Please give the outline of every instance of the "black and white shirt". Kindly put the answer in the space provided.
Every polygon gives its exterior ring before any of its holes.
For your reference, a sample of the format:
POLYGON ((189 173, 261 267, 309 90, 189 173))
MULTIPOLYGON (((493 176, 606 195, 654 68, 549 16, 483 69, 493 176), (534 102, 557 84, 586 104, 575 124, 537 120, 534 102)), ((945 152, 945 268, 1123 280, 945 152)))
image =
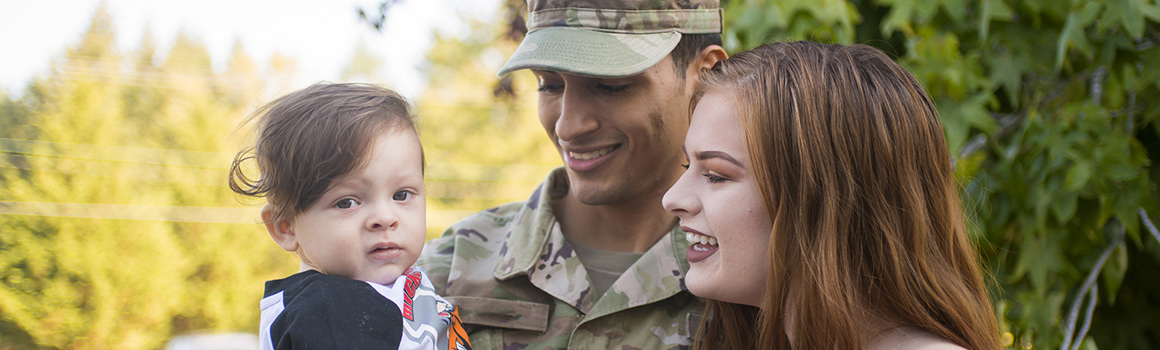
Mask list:
POLYGON ((304 271, 283 279, 266 282, 264 297, 261 302, 260 346, 262 350, 307 349, 471 349, 455 308, 440 296, 436 295, 425 272, 417 268, 411 268, 390 285, 386 285, 326 275, 316 271, 304 271))

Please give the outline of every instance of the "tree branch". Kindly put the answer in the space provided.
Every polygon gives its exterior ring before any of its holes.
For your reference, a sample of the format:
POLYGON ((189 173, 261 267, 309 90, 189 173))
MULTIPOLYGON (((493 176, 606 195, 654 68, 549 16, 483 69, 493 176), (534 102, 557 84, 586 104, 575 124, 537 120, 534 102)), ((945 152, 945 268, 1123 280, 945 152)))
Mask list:
MULTIPOLYGON (((994 135, 996 139, 1001 139, 1012 133, 1023 119, 1025 114, 992 114, 999 126, 994 135)), ((986 134, 978 134, 971 138, 964 146, 957 158, 952 159, 952 168, 956 165, 958 159, 969 157, 982 150, 986 145, 988 138, 986 134)))
POLYGON ((1098 284, 1092 286, 1091 293, 1089 293, 1088 305, 1085 314, 1084 322, 1081 328, 1081 330, 1074 343, 1071 350, 1078 350, 1081 345, 1083 340, 1090 329, 1091 321, 1098 298, 1098 284))
MULTIPOLYGON (((1116 225, 1116 235, 1109 246, 1105 248, 1101 255, 1086 278, 1082 286, 1076 296, 1068 313, 1064 337, 1064 341, 1060 349, 1063 350, 1071 350, 1070 346, 1074 340, 1073 337, 1080 307, 1086 294, 1093 289, 1095 282, 1108 258, 1115 249, 1123 240, 1125 231, 1123 226, 1117 219, 1113 218, 1107 225, 1116 225)), ((1086 323, 1090 323, 1090 313, 1088 313, 1086 323)), ((1095 299, 1092 304, 1089 308, 1094 308, 1095 299)), ((1087 326, 1085 326, 1085 334, 1087 326)))
POLYGON ((1102 89, 1107 70, 1107 68, 1103 66, 1099 66, 1092 74, 1090 92, 1094 103, 1099 104, 1101 100, 1102 94, 1102 89))
POLYGON ((1138 211, 1141 217, 1149 231, 1156 240, 1160 243, 1160 232, 1158 232, 1156 227, 1154 226, 1147 213, 1142 207, 1138 211))

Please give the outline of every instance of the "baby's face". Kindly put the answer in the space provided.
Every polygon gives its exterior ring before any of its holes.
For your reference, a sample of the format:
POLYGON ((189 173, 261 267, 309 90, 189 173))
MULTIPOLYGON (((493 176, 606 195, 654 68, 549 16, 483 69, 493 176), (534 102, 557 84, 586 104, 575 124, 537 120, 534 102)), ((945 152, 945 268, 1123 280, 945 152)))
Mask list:
POLYGON ((337 180, 330 189, 291 222, 291 228, 297 236, 299 255, 305 264, 327 274, 383 284, 391 284, 418 259, 425 239, 425 195, 420 144, 414 130, 402 129, 381 134, 372 143, 366 168, 356 170, 337 180))

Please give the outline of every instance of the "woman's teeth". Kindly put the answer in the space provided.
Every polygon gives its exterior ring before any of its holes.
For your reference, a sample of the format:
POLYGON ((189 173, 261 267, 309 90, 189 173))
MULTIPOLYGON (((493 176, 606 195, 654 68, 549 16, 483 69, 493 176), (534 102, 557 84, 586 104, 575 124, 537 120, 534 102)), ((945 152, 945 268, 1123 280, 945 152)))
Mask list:
POLYGON ((718 244, 717 239, 709 236, 703 235, 696 233, 686 232, 686 237, 689 242, 694 243, 698 243, 704 245, 712 245, 714 246, 718 244))

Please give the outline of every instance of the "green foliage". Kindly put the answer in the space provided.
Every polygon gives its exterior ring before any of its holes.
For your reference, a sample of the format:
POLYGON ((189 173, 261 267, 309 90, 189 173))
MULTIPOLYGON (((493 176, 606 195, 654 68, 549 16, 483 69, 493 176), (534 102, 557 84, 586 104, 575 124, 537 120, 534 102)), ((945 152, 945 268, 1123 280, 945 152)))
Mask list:
POLYGON ((427 53, 424 72, 429 84, 416 102, 421 140, 424 146, 429 168, 425 179, 428 192, 428 235, 435 238, 446 228, 466 215, 507 202, 525 200, 543 179, 551 168, 560 164, 560 156, 546 137, 536 115, 536 84, 532 75, 526 71, 512 74, 510 79, 496 83, 495 73, 515 49, 517 44, 504 40, 504 27, 496 23, 470 22, 471 34, 465 37, 437 35, 431 50, 427 53))
POLYGON ((1157 170, 1152 165, 1160 156, 1160 6, 1153 0, 1065 1, 959 0, 941 1, 902 0, 848 1, 725 1, 727 50, 735 52, 774 40, 808 40, 846 44, 863 43, 892 54, 922 82, 938 106, 952 153, 960 154, 957 172, 982 258, 994 278, 993 295, 1007 347, 1059 347, 1064 341, 1068 311, 1080 296, 1080 287, 1105 249, 1116 244, 1099 274, 1099 299, 1088 338, 1075 340, 1086 348, 1160 348, 1155 315, 1160 314, 1160 292, 1152 275, 1160 266, 1160 246, 1141 225, 1140 209, 1158 214, 1157 170), (1123 243, 1114 239, 1121 222, 1127 238, 1123 243))
POLYGON ((239 145, 228 139, 238 122, 254 105, 265 84, 239 46, 225 73, 213 73, 205 46, 189 36, 181 34, 163 64, 155 64, 153 43, 147 38, 138 51, 124 56, 113 50, 112 20, 100 10, 80 42, 53 63, 51 73, 28 87, 21 101, 0 100, 0 252, 0 348, 107 349, 160 348, 172 334, 203 329, 256 331, 263 281, 278 278, 296 270, 296 259, 270 242, 257 221, 256 208, 241 207, 225 184, 226 169, 239 145), (245 213, 240 218, 224 219, 215 213, 245 213), (200 207, 225 210, 199 211, 200 207))

